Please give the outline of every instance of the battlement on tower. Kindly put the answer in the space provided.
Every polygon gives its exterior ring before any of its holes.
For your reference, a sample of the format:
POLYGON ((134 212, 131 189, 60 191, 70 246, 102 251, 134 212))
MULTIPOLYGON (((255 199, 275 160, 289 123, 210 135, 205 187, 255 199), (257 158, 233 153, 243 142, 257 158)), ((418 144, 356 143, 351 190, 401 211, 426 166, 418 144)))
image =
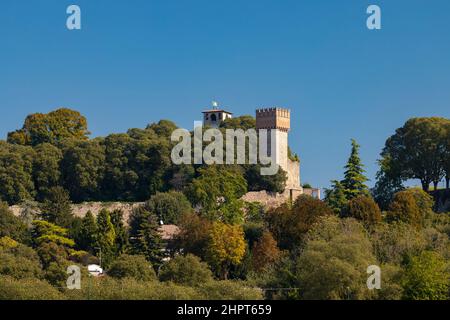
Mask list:
POLYGON ((271 108, 264 108, 256 110, 256 129, 277 129, 286 132, 290 130, 290 110, 288 109, 275 107, 271 108))

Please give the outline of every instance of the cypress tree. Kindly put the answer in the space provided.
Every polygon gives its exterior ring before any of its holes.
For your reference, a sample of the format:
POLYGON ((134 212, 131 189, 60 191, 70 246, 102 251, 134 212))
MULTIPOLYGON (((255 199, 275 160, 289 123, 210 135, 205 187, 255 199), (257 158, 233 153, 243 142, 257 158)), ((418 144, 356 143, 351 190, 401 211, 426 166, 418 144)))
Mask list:
POLYGON ((128 237, 128 232, 123 222, 123 212, 120 210, 114 210, 111 214, 111 221, 114 227, 116 237, 115 242, 115 255, 118 256, 126 252, 127 248, 129 244, 128 237))
POLYGON ((160 265, 163 254, 162 249, 162 241, 161 236, 158 230, 159 228, 157 216, 142 206, 133 210, 130 221, 130 242, 133 254, 142 254, 151 262, 154 267, 160 265))
POLYGON ((109 211, 103 208, 97 216, 97 235, 96 248, 101 256, 102 261, 104 266, 106 267, 112 262, 114 255, 114 248, 116 236, 115 232, 114 227, 111 221, 111 217, 109 211))
POLYGON ((351 154, 345 167, 344 180, 341 182, 344 188, 344 192, 348 201, 360 195, 369 195, 369 191, 367 185, 364 183, 369 180, 364 174, 365 170, 362 168, 364 167, 359 156, 359 150, 360 146, 357 144, 356 140, 352 139, 352 147, 351 154))
POLYGON ((76 240, 77 245, 80 249, 94 253, 95 251, 97 232, 97 226, 96 221, 91 211, 88 211, 86 215, 82 220, 80 229, 80 233, 76 240))

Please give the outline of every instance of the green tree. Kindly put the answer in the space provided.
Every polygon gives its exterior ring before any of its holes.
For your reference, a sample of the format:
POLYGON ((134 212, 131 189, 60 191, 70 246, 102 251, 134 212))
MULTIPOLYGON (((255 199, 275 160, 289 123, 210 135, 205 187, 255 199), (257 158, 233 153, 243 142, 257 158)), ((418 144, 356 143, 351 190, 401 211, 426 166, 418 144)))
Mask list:
POLYGON ((114 254, 116 235, 115 231, 114 226, 111 221, 111 216, 109 211, 103 208, 99 213, 97 217, 97 227, 96 244, 97 254, 101 255, 102 263, 105 267, 108 267, 114 258, 114 254))
POLYGON ((293 206, 283 205, 277 208, 268 211, 266 218, 269 228, 277 241, 280 248, 291 250, 300 246, 305 235, 309 230, 319 219, 322 216, 332 215, 333 213, 332 209, 328 207, 326 203, 318 199, 303 194, 302 196, 298 197, 293 206))
POLYGON ((287 178, 287 173, 280 167, 275 175, 261 175, 261 165, 257 164, 248 166, 248 168, 245 172, 245 178, 248 184, 248 191, 259 191, 264 190, 270 192, 276 192, 281 193, 285 190, 287 178))
POLYGON ((434 199, 431 195, 424 191, 419 188, 410 188, 403 191, 404 192, 412 195, 424 219, 426 219, 430 217, 434 214, 433 209, 433 207, 435 203, 434 199))
POLYGON ((326 189, 325 192, 325 202, 334 210, 335 214, 341 214, 341 212, 346 206, 348 201, 347 200, 344 187, 340 181, 334 180, 332 182, 332 186, 330 189, 326 189))
POLYGON ((209 166, 205 168, 198 169, 199 174, 198 178, 194 179, 187 192, 188 197, 194 205, 199 205, 202 209, 202 213, 212 220, 217 220, 228 223, 238 223, 243 221, 243 209, 244 203, 240 199, 247 191, 247 184, 241 172, 236 169, 231 169, 215 166, 209 166))
POLYGON ((366 227, 372 227, 377 224, 381 222, 382 218, 380 209, 375 201, 371 197, 365 196, 359 196, 349 201, 348 206, 344 213, 344 217, 351 217, 362 222, 366 227))
POLYGON ((154 267, 158 267, 160 265, 162 257, 162 241, 158 223, 157 216, 142 206, 141 206, 134 209, 130 217, 130 239, 131 251, 135 254, 140 255, 144 255, 148 261, 150 261, 154 267))
POLYGON ((193 210, 190 203, 184 194, 180 192, 172 191, 162 193, 158 193, 150 198, 150 200, 146 202, 146 206, 148 210, 156 214, 160 220, 161 220, 166 224, 177 224, 181 216, 186 213, 192 212, 193 210))
POLYGON ((105 199, 131 201, 136 199, 135 192, 139 178, 138 173, 130 164, 133 160, 134 155, 132 146, 133 144, 133 139, 127 134, 111 134, 106 137, 102 143, 105 148, 105 167, 104 178, 102 184, 102 191, 103 189, 105 199))
POLYGON ((403 278, 404 298, 410 300, 445 300, 449 299, 449 294, 450 280, 446 262, 440 255, 434 252, 424 251, 419 255, 411 258, 406 267, 405 273, 403 278))
POLYGON ((132 255, 122 254, 112 263, 110 268, 108 271, 108 275, 115 278, 132 278, 141 281, 149 281, 156 280, 156 274, 151 264, 146 260, 145 256, 137 255, 132 255))
POLYGON ((256 127, 256 121, 254 117, 249 115, 244 115, 239 117, 229 118, 227 119, 220 124, 220 127, 224 129, 244 129, 242 130, 255 129, 256 127))
POLYGON ((416 255, 425 250, 427 245, 426 240, 422 232, 409 224, 402 222, 395 222, 391 223, 382 223, 377 225, 372 231, 370 235, 374 250, 375 253, 379 262, 383 264, 401 265, 408 256, 416 255))
POLYGON ((428 191, 430 183, 433 183, 436 189, 438 182, 442 179, 445 173, 442 166, 442 160, 445 156, 446 144, 448 140, 448 135, 447 131, 449 120, 442 118, 433 117, 431 118, 413 118, 408 120, 403 127, 397 129, 394 135, 388 138, 381 155, 385 159, 392 163, 392 170, 391 175, 395 176, 403 180, 412 179, 420 179, 424 191, 428 191))
POLYGON ((343 299, 350 300, 371 298, 373 293, 367 289, 366 281, 367 277, 366 269, 370 265, 375 264, 376 260, 372 253, 371 244, 363 227, 355 219, 341 219, 331 216, 321 219, 308 234, 305 246, 297 261, 296 277, 297 281, 296 285, 300 287, 301 299, 343 299))
POLYGON ((74 246, 75 242, 71 239, 67 237, 68 233, 67 229, 61 227, 46 221, 40 220, 35 220, 32 224, 32 237, 33 243, 35 247, 39 246, 44 243, 48 242, 52 242, 58 245, 64 246, 68 248, 74 246))
MULTIPOLYGON (((63 267, 67 261, 69 256, 68 252, 64 246, 56 244, 55 242, 44 242, 38 246, 36 250, 39 256, 43 266, 45 270, 46 270, 52 266, 52 271, 56 271, 55 270, 58 265, 60 270, 62 265, 63 267)), ((65 272, 65 270, 62 271, 65 272)), ((60 273, 62 272, 57 272, 60 273)))
POLYGON ((104 147, 98 141, 94 140, 93 141, 69 142, 64 146, 63 158, 61 164, 62 179, 65 188, 69 191, 71 198, 74 202, 78 202, 101 198, 100 188, 102 180, 104 176, 104 168, 105 160, 104 147))
POLYGON ((36 155, 33 162, 33 178, 37 194, 37 199, 41 201, 50 193, 50 189, 59 185, 61 181, 60 162, 62 158, 62 153, 60 149, 48 143, 43 143, 34 148, 36 155))
POLYGON ((205 218, 194 213, 185 213, 181 218, 179 222, 180 231, 175 240, 174 246, 178 251, 186 253, 190 253, 204 259, 206 256, 206 249, 208 244, 210 231, 212 226, 211 221, 205 218))
POLYGON ((114 227, 115 235, 116 235, 115 240, 115 256, 122 254, 126 252, 129 246, 128 231, 124 224, 123 214, 122 210, 115 210, 111 212, 111 221, 114 227))
POLYGON ((398 168, 395 168, 396 164, 387 156, 378 161, 380 168, 376 175, 376 183, 374 187, 371 192, 375 200, 378 204, 382 210, 387 210, 393 198, 394 194, 400 191, 404 190, 401 177, 400 178, 396 172, 398 172, 398 168))
POLYGON ((65 108, 61 108, 46 114, 36 113, 27 116, 22 129, 8 133, 8 142, 13 144, 30 145, 34 146, 43 143, 48 143, 55 144, 65 139, 77 139, 86 140, 88 135, 90 134, 87 128, 87 123, 86 118, 77 111, 65 108))
POLYGON ((30 147, 19 146, 0 141, 0 200, 6 201, 10 204, 16 204, 25 200, 33 199, 35 195, 35 188, 32 175, 33 171, 33 160, 35 156, 34 150, 30 147))
POLYGON ((39 258, 34 250, 11 239, 6 237, 0 238, 0 279, 4 276, 9 276, 16 279, 31 278, 42 278, 42 270, 39 258))
POLYGON ((25 223, 20 219, 13 214, 9 209, 8 204, 0 201, 0 238, 5 237, 9 237, 17 241, 22 242, 26 241, 28 237, 27 227, 25 223))
POLYGON ((147 126, 147 129, 153 130, 158 136, 162 136, 168 138, 170 138, 174 130, 178 128, 175 123, 169 120, 162 119, 157 123, 153 123, 147 126))
POLYGON ((97 223, 91 211, 88 211, 86 215, 82 219, 80 230, 79 234, 75 240, 77 245, 81 250, 85 250, 92 253, 96 252, 97 234, 98 236, 97 223))
POLYGON ((445 126, 445 131, 443 135, 445 150, 442 155, 442 165, 445 176, 446 188, 448 191, 450 188, 450 125, 448 122, 445 126))
POLYGON ((48 192, 41 207, 41 217, 47 221, 63 227, 68 227, 72 223, 73 217, 70 198, 68 192, 64 188, 60 187, 51 187, 48 192))
POLYGON ((344 192, 348 201, 360 195, 368 195, 368 186, 364 183, 368 180, 364 174, 365 170, 363 169, 363 165, 359 156, 359 150, 360 146, 357 144, 356 140, 352 139, 352 147, 351 154, 345 167, 346 170, 344 174, 344 178, 341 183, 344 188, 344 192))
POLYGON ((418 205, 414 196, 406 190, 405 191, 401 191, 395 194, 392 202, 389 207, 386 217, 389 222, 396 221, 402 221, 410 224, 418 228, 422 227, 424 223, 425 213, 421 211, 418 205))
POLYGON ((208 282, 213 280, 212 272, 207 264, 203 262, 197 257, 191 254, 187 254, 186 256, 178 255, 167 263, 163 265, 160 271, 159 277, 161 281, 172 281, 178 284, 190 286, 197 286, 202 283, 208 282))

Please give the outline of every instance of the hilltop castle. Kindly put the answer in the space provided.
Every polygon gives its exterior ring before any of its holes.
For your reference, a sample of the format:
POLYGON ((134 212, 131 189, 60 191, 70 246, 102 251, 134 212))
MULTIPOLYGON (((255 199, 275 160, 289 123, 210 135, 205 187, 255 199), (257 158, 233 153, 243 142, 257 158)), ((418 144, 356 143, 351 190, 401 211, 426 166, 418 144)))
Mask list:
MULTIPOLYGON (((276 153, 274 158, 276 162, 287 174, 286 188, 283 194, 274 194, 264 191, 247 193, 244 197, 244 201, 251 201, 260 202, 268 206, 275 206, 284 202, 288 199, 295 200, 300 194, 307 194, 320 199, 320 189, 310 188, 303 188, 300 183, 300 162, 289 157, 288 148, 288 134, 290 130, 290 109, 274 107, 272 108, 256 109, 256 129, 266 129, 268 135, 267 139, 268 147, 267 149, 270 157, 272 131, 275 131, 274 149, 276 153)), ((213 108, 203 111, 203 125, 218 128, 223 121, 232 117, 233 113, 225 110, 217 108, 217 103, 213 108)))

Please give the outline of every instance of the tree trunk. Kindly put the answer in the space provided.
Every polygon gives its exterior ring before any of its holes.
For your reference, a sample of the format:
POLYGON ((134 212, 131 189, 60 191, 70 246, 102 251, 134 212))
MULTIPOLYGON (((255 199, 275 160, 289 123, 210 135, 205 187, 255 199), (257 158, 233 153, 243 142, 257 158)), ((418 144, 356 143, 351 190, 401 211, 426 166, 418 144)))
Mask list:
POLYGON ((447 176, 445 180, 446 180, 446 190, 449 190, 450 186, 450 176, 447 176))
POLYGON ((422 180, 421 181, 423 191, 428 192, 429 190, 429 183, 426 182, 422 180))
POLYGON ((438 186, 438 182, 433 182, 434 187, 434 191, 437 191, 438 186))

